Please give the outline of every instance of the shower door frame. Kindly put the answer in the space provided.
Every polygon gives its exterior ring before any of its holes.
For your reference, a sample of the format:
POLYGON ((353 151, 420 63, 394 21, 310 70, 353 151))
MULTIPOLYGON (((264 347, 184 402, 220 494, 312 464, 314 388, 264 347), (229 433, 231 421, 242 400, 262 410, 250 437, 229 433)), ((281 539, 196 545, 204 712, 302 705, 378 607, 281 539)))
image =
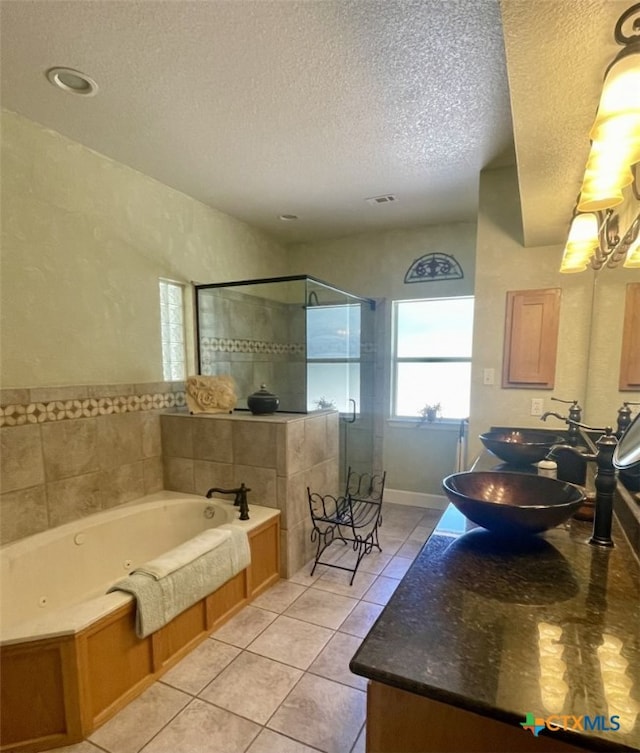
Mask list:
MULTIPOLYGON (((194 284, 194 317, 196 332, 196 348, 198 373, 202 372, 202 356, 200 330, 201 324, 199 298, 200 291, 224 288, 241 288, 245 286, 297 282, 305 282, 304 300, 300 302, 304 307, 317 305, 309 302, 308 283, 315 284, 369 308, 375 317, 376 300, 357 295, 311 275, 289 275, 266 278, 257 278, 245 280, 234 280, 216 283, 194 284)), ((361 417, 360 406, 355 406, 352 412, 339 411, 340 421, 340 444, 339 455, 340 477, 346 476, 349 463, 348 450, 349 432, 357 429, 356 425, 361 417)), ((375 457, 373 437, 371 437, 371 468, 357 468, 361 472, 373 472, 379 469, 380 459, 375 457)), ((308 377, 305 371, 305 398, 306 410, 288 410, 284 412, 295 414, 306 414, 317 412, 308 408, 308 377)), ((305 361, 308 365, 308 342, 307 323, 305 317, 305 331, 304 335, 305 361)), ((362 366, 362 356, 363 336, 361 319, 360 346, 359 360, 362 366)), ((372 379, 375 379, 375 369, 372 363, 372 379)), ((246 412, 249 408, 237 408, 236 410, 246 412)), ((362 371, 359 382, 362 388, 362 371)), ((362 389, 359 400, 362 402, 362 389)))

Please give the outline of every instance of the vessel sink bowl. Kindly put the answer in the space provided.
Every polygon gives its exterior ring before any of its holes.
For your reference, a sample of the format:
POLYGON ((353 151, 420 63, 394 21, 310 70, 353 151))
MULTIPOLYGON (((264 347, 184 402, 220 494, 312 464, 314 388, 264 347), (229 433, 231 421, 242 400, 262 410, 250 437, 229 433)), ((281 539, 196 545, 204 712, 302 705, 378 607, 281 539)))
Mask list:
POLYGON ((585 495, 579 487, 552 478, 517 472, 475 471, 451 474, 443 480, 443 488, 450 501, 469 519, 480 526, 500 535, 526 535, 539 533, 561 524, 577 511, 585 503, 585 495))
POLYGON ((538 462, 545 458, 554 445, 563 444, 564 440, 561 436, 534 430, 496 430, 482 433, 479 437, 485 447, 492 453, 501 459, 513 465, 526 465, 538 462))

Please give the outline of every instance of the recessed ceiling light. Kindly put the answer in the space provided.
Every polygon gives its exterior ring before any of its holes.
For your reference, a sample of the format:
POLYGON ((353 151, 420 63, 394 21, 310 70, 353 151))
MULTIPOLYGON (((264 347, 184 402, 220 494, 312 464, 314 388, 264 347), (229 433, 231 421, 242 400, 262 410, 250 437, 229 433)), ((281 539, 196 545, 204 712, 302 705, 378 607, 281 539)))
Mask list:
POLYGON ((297 215, 291 214, 283 214, 278 217, 282 221, 294 221, 299 219, 297 215))
POLYGON ((47 70, 46 75, 50 83, 67 92, 83 96, 94 96, 98 90, 98 85, 91 77, 79 71, 64 67, 55 67, 47 70))

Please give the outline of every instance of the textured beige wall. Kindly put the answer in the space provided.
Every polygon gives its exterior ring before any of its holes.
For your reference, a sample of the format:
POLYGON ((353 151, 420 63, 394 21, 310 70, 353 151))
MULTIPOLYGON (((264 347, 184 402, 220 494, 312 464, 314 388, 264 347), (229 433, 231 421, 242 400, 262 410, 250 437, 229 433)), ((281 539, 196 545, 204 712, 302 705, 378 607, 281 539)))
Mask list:
MULTIPOLYGON (((640 275, 629 270, 606 271, 597 282, 597 306, 602 312, 596 345, 589 351, 592 274, 558 275, 561 246, 525 249, 520 244, 517 180, 511 167, 481 175, 479 224, 464 223, 359 235, 331 241, 297 245, 286 249, 244 224, 14 114, 2 112, 2 219, 0 383, 5 387, 45 387, 68 384, 142 383, 162 379, 157 277, 203 282, 307 273, 358 294, 386 300, 472 294, 476 296, 471 436, 473 452, 477 434, 492 424, 542 425, 529 415, 531 397, 543 397, 548 409, 550 395, 586 401, 585 420, 614 422, 618 402, 639 399, 638 394, 617 392, 621 306, 621 286, 640 275), (506 290, 558 286, 563 290, 558 369, 554 391, 502 390, 500 384, 506 290), (464 280, 404 284, 404 274, 413 261, 424 254, 437 251, 454 255, 464 269, 464 280), (496 386, 482 385, 482 369, 495 368, 496 386)), ((391 471, 402 457, 403 470, 387 480, 390 487, 433 492, 439 491, 438 473, 430 480, 406 470, 421 465, 425 457, 442 458, 442 466, 449 464, 451 451, 436 431, 385 427, 385 461, 391 471)), ((381 416, 388 414, 388 366, 377 405, 381 416)), ((385 349, 390 348, 390 305, 382 323, 385 349)))
MULTIPOLYGON (((416 298, 472 295, 475 272, 476 225, 471 222, 357 235, 340 239, 290 247, 290 268, 292 273, 310 274, 357 294, 389 301, 416 298), (424 255, 435 252, 453 255, 463 269, 464 278, 460 280, 435 281, 405 284, 404 277, 412 262, 424 255)), ((454 470, 456 457, 457 425, 447 430, 441 425, 436 428, 425 426, 418 429, 416 423, 384 422, 389 414, 391 327, 392 306, 386 305, 377 323, 382 329, 382 355, 377 361, 380 366, 375 404, 377 413, 375 422, 378 444, 382 446, 382 463, 387 472, 387 488, 441 495, 441 478, 454 470)))
MULTIPOLYGON (((563 424, 551 418, 545 425, 530 415, 531 398, 543 398, 545 410, 555 410, 566 415, 567 407, 549 400, 552 395, 566 400, 578 399, 584 408, 584 420, 594 425, 615 424, 617 411, 624 400, 640 401, 640 393, 617 391, 625 285, 640 280, 640 271, 620 268, 569 275, 558 273, 563 246, 523 248, 518 188, 515 167, 484 172, 481 176, 478 223, 424 227, 411 230, 362 235, 312 244, 302 244, 290 247, 290 271, 311 274, 362 295, 392 299, 475 294, 475 311, 469 456, 471 460, 482 446, 476 436, 493 425, 564 428, 563 424), (553 390, 501 389, 501 377, 507 290, 561 287, 562 291, 561 313, 555 386, 553 390), (454 255, 464 268, 465 280, 404 285, 404 273, 415 258, 435 250, 454 255), (483 368, 495 369, 495 385, 483 385, 483 368)), ((439 473, 433 468, 449 468, 453 443, 428 428, 415 432, 391 424, 384 428, 384 462, 390 473, 389 487, 435 493, 439 490, 439 473)), ((383 415, 388 415, 389 372, 387 368, 380 408, 383 415)), ((390 349, 390 306, 383 321, 385 347, 390 349)), ((625 228, 632 217, 624 214, 625 228)))
MULTIPOLYGON (((640 270, 632 270, 619 266, 614 269, 603 268, 597 275, 594 297, 594 311, 588 377, 585 415, 591 424, 599 427, 610 425, 615 428, 617 420, 617 411, 625 401, 640 403, 640 391, 618 391, 626 289, 627 283, 640 282, 640 270)), ((632 416, 639 412, 639 406, 632 406, 632 416)))
POLYGON ((545 424, 530 415, 531 398, 543 398, 545 410, 555 410, 566 415, 567 406, 549 401, 552 395, 563 399, 585 401, 590 332, 593 273, 589 271, 580 274, 560 275, 558 271, 563 246, 524 248, 521 244, 520 212, 516 173, 514 167, 484 172, 481 176, 475 285, 476 303, 474 327, 472 382, 472 406, 470 426, 470 457, 481 448, 477 435, 493 425, 503 425, 542 428, 566 428, 564 424, 552 418, 545 424), (561 308, 555 385, 553 390, 521 389, 501 389, 502 360, 507 290, 562 288, 561 308), (483 368, 495 368, 495 385, 483 385, 483 368))
POLYGON ((156 381, 162 379, 158 290, 159 276, 182 281, 210 282, 286 274, 286 253, 280 245, 245 224, 15 114, 2 111, 2 289, 2 353, 0 379, 3 388, 84 384, 156 381))
MULTIPOLYGON (((625 401, 640 403, 640 391, 619 391, 619 379, 626 290, 627 283, 640 283, 640 269, 628 269, 619 264, 612 269, 605 266, 597 272, 595 278, 594 299, 590 354, 587 381, 586 412, 592 425, 601 427, 609 425, 615 428, 617 421, 617 410, 625 401)), ((614 210, 619 216, 619 235, 623 237, 640 212, 640 202, 629 187, 624 190, 625 202, 614 210)), ((638 405, 632 407, 632 416, 639 411, 638 405)))
POLYGON ((309 274, 361 296, 394 300, 415 298, 472 295, 474 282, 476 229, 475 223, 458 223, 454 224, 426 226, 413 229, 361 234, 334 240, 289 246, 289 274, 309 274), (437 281, 404 284, 404 276, 413 261, 426 254, 435 252, 453 255, 463 268, 464 276, 463 280, 437 281))

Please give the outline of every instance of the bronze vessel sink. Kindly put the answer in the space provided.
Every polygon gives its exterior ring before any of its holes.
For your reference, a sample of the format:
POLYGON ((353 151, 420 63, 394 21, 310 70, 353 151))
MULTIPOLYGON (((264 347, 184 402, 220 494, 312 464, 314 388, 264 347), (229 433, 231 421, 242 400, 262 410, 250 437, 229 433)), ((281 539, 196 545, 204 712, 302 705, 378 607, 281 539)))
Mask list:
POLYGON ((447 476, 442 482, 445 493, 451 502, 469 519, 480 526, 502 535, 536 534, 563 523, 582 506, 586 497, 579 487, 552 478, 517 472, 479 471, 457 473, 447 476))
POLYGON ((482 433, 479 437, 483 444, 492 454, 513 465, 526 465, 535 463, 544 459, 554 445, 563 444, 564 440, 561 436, 552 434, 542 431, 519 429, 507 430, 501 429, 482 433))

